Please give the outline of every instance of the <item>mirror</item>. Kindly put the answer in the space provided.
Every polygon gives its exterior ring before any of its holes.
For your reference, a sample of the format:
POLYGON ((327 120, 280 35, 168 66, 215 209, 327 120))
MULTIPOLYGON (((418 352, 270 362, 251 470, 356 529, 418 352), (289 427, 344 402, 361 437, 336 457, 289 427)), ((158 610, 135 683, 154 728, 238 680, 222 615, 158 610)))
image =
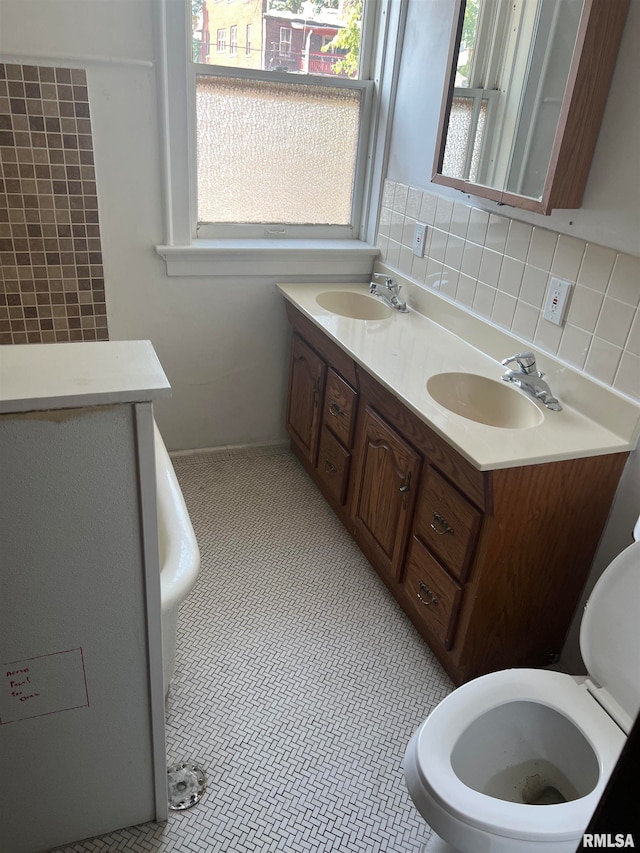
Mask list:
POLYGON ((450 75, 444 95, 433 181, 504 203, 548 214, 554 207, 579 208, 597 138, 629 1, 589 0, 459 0, 449 58, 450 75))

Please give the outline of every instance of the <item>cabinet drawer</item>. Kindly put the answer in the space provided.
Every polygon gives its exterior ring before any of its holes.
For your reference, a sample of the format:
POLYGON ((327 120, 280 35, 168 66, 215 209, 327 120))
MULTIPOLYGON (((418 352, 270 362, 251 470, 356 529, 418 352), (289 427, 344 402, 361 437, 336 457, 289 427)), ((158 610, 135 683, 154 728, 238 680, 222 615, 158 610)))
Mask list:
POLYGON ((327 375, 325 398, 323 413, 323 422, 346 447, 351 447, 357 397, 357 393, 334 371, 330 368, 327 375))
POLYGON ((423 481, 416 514, 414 533, 438 558, 451 574, 464 583, 467 576, 475 548, 482 519, 482 513, 475 507, 430 465, 423 481))
POLYGON ((449 576, 415 536, 412 541, 406 568, 405 587, 406 595, 414 612, 429 631, 447 650, 452 649, 459 608, 462 597, 462 588, 449 576))
POLYGON ((326 427, 322 427, 317 467, 318 474, 338 504, 344 505, 346 497, 346 489, 351 455, 342 446, 326 427))

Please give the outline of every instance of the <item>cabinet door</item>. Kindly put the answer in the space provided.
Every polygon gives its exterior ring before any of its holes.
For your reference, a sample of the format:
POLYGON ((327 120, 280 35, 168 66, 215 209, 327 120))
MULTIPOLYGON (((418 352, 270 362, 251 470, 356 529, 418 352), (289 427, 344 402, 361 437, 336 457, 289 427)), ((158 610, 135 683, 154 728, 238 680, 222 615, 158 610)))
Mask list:
POLYGON ((326 371, 326 363, 301 339, 295 334, 292 341, 289 392, 287 414, 287 430, 299 449, 314 467, 316 462, 326 371))
POLYGON ((389 579, 399 580, 413 509, 421 462, 420 456, 387 424, 371 409, 367 406, 360 425, 357 442, 358 454, 353 515, 354 531, 356 540, 372 563, 389 579))

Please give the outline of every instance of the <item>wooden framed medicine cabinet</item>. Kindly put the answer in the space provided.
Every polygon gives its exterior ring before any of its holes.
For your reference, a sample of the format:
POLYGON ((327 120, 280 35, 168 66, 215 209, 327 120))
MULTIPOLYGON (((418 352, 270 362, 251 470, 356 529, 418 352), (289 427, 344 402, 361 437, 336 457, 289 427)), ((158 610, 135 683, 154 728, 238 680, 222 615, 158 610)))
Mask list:
POLYGON ((449 71, 442 102, 432 182, 501 203, 547 215, 555 208, 580 208, 600 128, 630 0, 538 0, 534 3, 517 0, 457 0, 447 66, 449 71))

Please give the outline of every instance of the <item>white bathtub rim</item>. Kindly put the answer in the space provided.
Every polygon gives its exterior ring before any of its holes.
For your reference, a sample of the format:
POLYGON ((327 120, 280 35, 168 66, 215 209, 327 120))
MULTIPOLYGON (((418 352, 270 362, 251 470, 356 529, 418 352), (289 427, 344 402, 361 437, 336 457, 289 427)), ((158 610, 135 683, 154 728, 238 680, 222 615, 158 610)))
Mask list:
POLYGON ((178 607, 190 593, 196 583, 200 568, 200 553, 186 505, 169 456, 159 431, 156 425, 155 430, 155 442, 158 518, 158 525, 164 540, 164 558, 160 570, 162 611, 166 612, 178 607))

